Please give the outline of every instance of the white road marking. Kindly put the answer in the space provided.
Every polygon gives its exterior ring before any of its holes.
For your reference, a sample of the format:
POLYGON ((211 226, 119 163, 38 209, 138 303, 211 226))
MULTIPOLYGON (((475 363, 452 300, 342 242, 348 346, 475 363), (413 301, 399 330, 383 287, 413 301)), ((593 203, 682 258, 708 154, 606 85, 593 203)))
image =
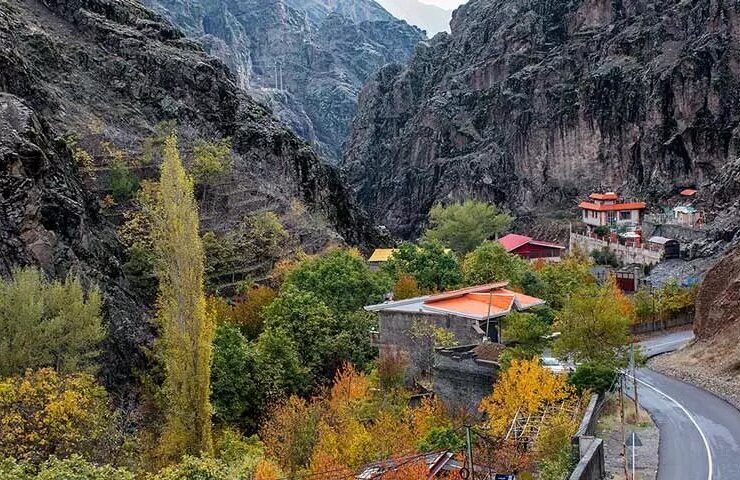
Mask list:
MULTIPOLYGON (((672 397, 646 382, 638 378, 635 380, 640 383, 668 399, 681 409, 693 424, 699 433, 705 446, 708 462, 708 480, 713 480, 713 459, 708 439, 692 415, 685 407, 672 397)), ((626 375, 634 379, 635 377, 625 372, 626 375)))

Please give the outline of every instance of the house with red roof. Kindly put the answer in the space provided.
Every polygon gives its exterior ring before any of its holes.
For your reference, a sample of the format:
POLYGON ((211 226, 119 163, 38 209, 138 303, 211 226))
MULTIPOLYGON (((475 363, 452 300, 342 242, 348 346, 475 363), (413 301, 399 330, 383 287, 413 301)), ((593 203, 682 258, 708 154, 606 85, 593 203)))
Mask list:
POLYGON ((543 300, 507 289, 508 283, 502 282, 466 288, 443 293, 383 303, 364 307, 366 311, 378 312, 379 318, 379 326, 375 341, 380 351, 380 358, 403 356, 409 360, 409 376, 414 377, 419 373, 430 373, 435 344, 428 334, 426 339, 424 334, 437 329, 443 329, 452 334, 457 345, 476 345, 482 343, 485 338, 497 343, 500 339, 499 330, 501 320, 513 312, 526 310, 544 304, 543 300))
POLYGON ((508 252, 527 260, 540 259, 555 261, 559 260, 566 247, 555 243, 537 240, 527 236, 515 234, 509 234, 497 240, 508 252))

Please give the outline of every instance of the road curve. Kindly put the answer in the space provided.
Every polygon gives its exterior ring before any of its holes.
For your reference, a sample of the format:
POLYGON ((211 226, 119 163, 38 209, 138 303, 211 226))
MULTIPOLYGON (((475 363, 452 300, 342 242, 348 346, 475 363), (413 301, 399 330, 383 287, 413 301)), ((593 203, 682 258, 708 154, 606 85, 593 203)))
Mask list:
MULTIPOLYGON (((740 411, 725 401, 704 390, 645 368, 637 369, 638 390, 640 405, 649 412, 660 430, 660 436, 658 480, 740 480, 740 411)), ((672 351, 691 341, 693 335, 689 332, 678 332, 662 337, 654 338, 641 344, 644 354, 651 355, 672 351)))

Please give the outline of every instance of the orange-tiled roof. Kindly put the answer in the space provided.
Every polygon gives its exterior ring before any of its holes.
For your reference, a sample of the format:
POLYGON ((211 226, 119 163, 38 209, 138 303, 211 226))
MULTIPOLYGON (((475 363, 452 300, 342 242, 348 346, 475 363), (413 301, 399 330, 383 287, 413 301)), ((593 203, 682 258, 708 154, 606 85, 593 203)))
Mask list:
POLYGON ((506 315, 515 310, 521 310, 544 304, 542 300, 506 289, 507 282, 485 285, 466 288, 435 295, 373 305, 364 308, 369 311, 389 311, 434 314, 445 314, 473 318, 482 320, 506 315))
POLYGON ((685 189, 680 192, 681 197, 682 196, 694 196, 697 192, 697 190, 693 189, 685 189))
POLYGON ((584 201, 579 204, 579 207, 586 210, 599 211, 614 211, 637 210, 641 210, 646 208, 646 204, 643 202, 631 202, 611 204, 605 204, 607 205, 593 203, 584 201))
POLYGON ((597 200, 605 201, 612 200, 616 200, 620 197, 617 193, 613 192, 608 192, 606 193, 591 193, 589 196, 590 199, 597 200))

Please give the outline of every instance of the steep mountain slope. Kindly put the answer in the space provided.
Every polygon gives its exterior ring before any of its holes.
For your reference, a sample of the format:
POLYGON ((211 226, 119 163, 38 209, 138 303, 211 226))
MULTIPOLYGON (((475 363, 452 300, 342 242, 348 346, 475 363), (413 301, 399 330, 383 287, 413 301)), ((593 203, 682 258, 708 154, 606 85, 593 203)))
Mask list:
POLYGON ((329 159, 338 160, 354 114, 360 89, 367 79, 385 64, 406 61, 417 42, 424 38, 421 31, 393 17, 373 0, 143 0, 183 29, 189 36, 202 40, 208 51, 224 61, 235 72, 239 86, 264 99, 272 106, 279 118, 303 138, 314 144, 318 151, 329 159))
POLYGON ((268 208, 280 214, 290 211, 296 203, 304 204, 325 226, 305 233, 303 240, 317 246, 340 237, 352 243, 372 242, 377 233, 348 199, 335 170, 321 162, 309 147, 279 123, 261 106, 240 92, 227 68, 161 19, 132 0, 23 0, 0 5, 0 92, 0 128, 0 274, 6 275, 15 264, 37 264, 55 278, 76 271, 102 287, 106 297, 106 314, 110 335, 104 374, 112 385, 124 381, 143 360, 140 350, 152 337, 144 302, 130 294, 121 269, 124 253, 113 227, 100 212, 99 202, 86 191, 71 151, 58 136, 69 133, 109 140, 134 155, 141 146, 142 138, 151 134, 155 125, 165 120, 177 121, 190 135, 211 138, 231 137, 235 154, 233 172, 221 185, 209 209, 208 228, 223 231, 257 209, 268 208))
POLYGON ((426 31, 427 35, 431 37, 440 32, 445 31, 449 31, 449 25, 452 14, 452 10, 446 10, 442 8, 415 0, 377 0, 388 12, 401 19, 426 31))
POLYGON ((547 0, 472 0, 454 12, 451 35, 438 35, 429 45, 417 50, 406 68, 391 65, 380 72, 364 89, 344 159, 345 168, 358 197, 380 223, 405 236, 415 236, 434 202, 473 196, 509 205, 519 214, 540 214, 574 207, 574 199, 592 189, 616 189, 653 198, 674 195, 677 188, 712 180, 728 161, 738 156, 740 89, 740 5, 733 1, 573 0, 554 2, 547 0))

